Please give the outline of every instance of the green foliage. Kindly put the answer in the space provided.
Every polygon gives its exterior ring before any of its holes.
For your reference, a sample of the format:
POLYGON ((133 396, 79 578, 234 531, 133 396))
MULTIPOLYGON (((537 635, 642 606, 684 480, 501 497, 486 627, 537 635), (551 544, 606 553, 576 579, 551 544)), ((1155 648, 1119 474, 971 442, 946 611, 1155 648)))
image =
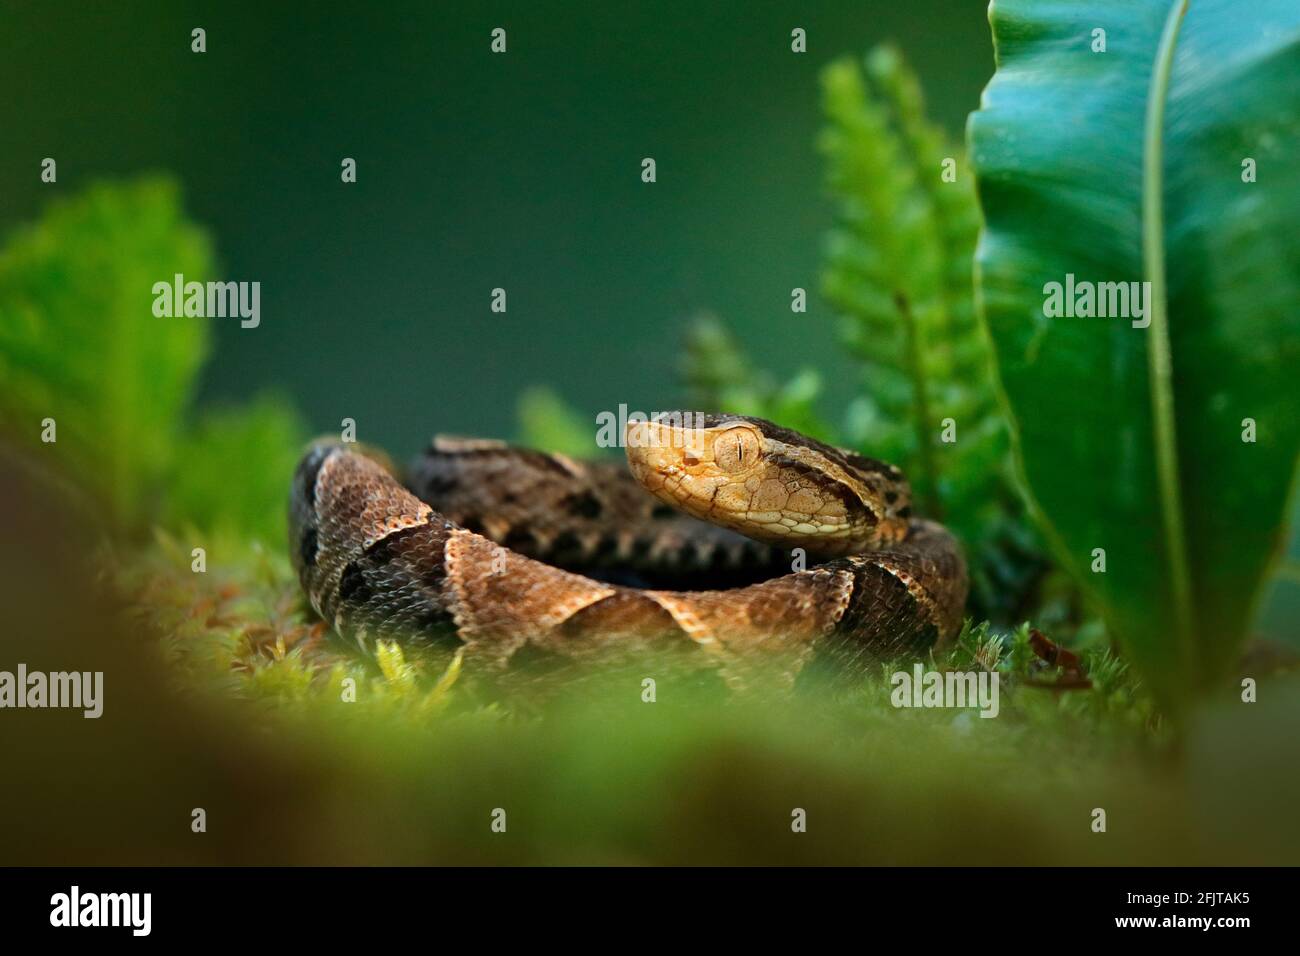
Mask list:
POLYGON ((409 662, 399 643, 380 641, 376 643, 376 661, 386 683, 385 693, 420 718, 432 717, 444 711, 452 702, 451 692, 461 674, 464 654, 463 649, 457 651, 439 677, 430 687, 422 678, 422 669, 419 663, 409 662))
POLYGON ((804 369, 786 383, 778 384, 767 374, 754 369, 734 336, 717 317, 707 313, 699 315, 689 328, 685 343, 681 371, 687 389, 689 406, 702 411, 716 411, 764 418, 830 443, 837 442, 833 430, 814 410, 821 387, 820 379, 815 369, 804 369))
POLYGON ((544 386, 534 386, 524 391, 518 400, 519 440, 521 445, 549 452, 565 454, 578 458, 592 458, 601 451, 595 444, 596 428, 594 419, 586 420, 552 389, 544 386))
POLYGON ((212 269, 212 256, 206 235, 182 216, 176 185, 165 179, 149 179, 126 185, 98 185, 72 200, 55 201, 40 222, 15 231, 0 253, 0 431, 17 444, 35 450, 34 459, 53 466, 91 496, 111 529, 138 530, 149 518, 152 496, 176 463, 177 440, 198 369, 207 352, 208 334, 201 320, 154 317, 152 285, 182 272, 187 279, 206 280, 212 269), (40 444, 42 420, 55 419, 57 443, 40 444))
POLYGON ((1025 611, 1043 567, 1036 539, 1021 519, 1022 509, 1011 468, 1005 424, 997 403, 987 344, 974 310, 972 264, 979 219, 964 153, 925 118, 919 85, 895 48, 882 45, 867 56, 865 73, 851 58, 834 62, 822 72, 823 100, 827 123, 820 140, 838 223, 827 239, 822 291, 844 318, 845 342, 865 367, 864 394, 851 411, 846 437, 866 453, 898 464, 909 476, 920 511, 951 526, 967 547, 972 573, 972 607, 976 614, 1006 622, 1025 611), (955 430, 955 441, 942 441, 945 425, 955 430))
POLYGON ((177 187, 167 179, 147 179, 125 184, 99 184, 73 199, 55 202, 37 223, 16 232, 0 255, 0 428, 43 473, 72 483, 94 514, 105 514, 104 531, 137 535, 152 521, 206 535, 230 534, 283 549, 285 492, 306 433, 290 402, 266 395, 245 406, 207 410, 192 429, 186 423, 198 372, 209 346, 208 319, 153 316, 153 284, 183 273, 187 281, 206 281, 214 261, 205 234, 183 216, 177 187), (40 443, 41 419, 55 419, 57 442, 40 443))
POLYGON ((193 430, 180 437, 175 466, 170 476, 164 519, 171 527, 190 526, 207 533, 222 531, 237 532, 280 549, 284 548, 286 495, 293 471, 305 440, 305 428, 293 405, 285 399, 267 394, 244 406, 209 409, 202 414, 193 430))
POLYGON ((978 254, 981 297, 1027 481, 1062 564, 1093 594, 1143 676, 1171 706, 1183 703, 1195 689, 1227 676, 1241 649, 1269 566, 1282 539, 1300 442, 1294 373, 1300 354, 1300 230, 1300 167, 1300 7, 1290 0, 1259 0, 1245 17, 1239 5, 1222 0, 1192 2, 1179 29, 1180 6, 1161 0, 1114 0, 1084 9, 1075 4, 998 0, 991 9, 998 69, 969 128, 987 229, 978 254), (1079 282, 1151 282, 1146 329, 1125 318, 1049 318, 1044 307, 1048 282, 1065 283, 1069 273, 1079 282), (1098 23, 1107 26, 1108 51, 1094 55, 1088 39, 1098 23), (1243 159, 1257 163, 1258 182, 1243 181, 1243 159), (1106 573, 1092 572, 1096 548, 1105 549, 1106 573), (1242 442, 1246 418, 1256 421, 1257 441, 1242 442))

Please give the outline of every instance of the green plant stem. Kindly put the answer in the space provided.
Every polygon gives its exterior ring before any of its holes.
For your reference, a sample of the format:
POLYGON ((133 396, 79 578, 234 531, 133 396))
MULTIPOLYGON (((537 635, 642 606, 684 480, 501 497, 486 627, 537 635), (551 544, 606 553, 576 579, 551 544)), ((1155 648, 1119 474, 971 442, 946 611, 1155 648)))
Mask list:
POLYGON ((1191 629, 1191 586, 1179 485, 1179 472, 1168 321, 1164 242, 1163 185, 1163 135, 1164 115, 1174 50, 1188 0, 1177 0, 1170 9, 1157 51, 1149 92, 1144 139, 1143 203, 1143 269, 1150 283, 1150 343, 1147 349, 1154 431, 1156 442, 1156 460, 1165 540, 1170 564, 1170 580, 1178 642, 1181 646, 1181 660, 1196 674, 1196 648, 1191 629))
POLYGON ((933 448, 933 424, 928 398, 928 385, 923 364, 919 330, 906 295, 899 290, 894 296, 896 306, 901 316, 906 333, 907 347, 907 360, 911 368, 914 391, 915 418, 918 446, 917 450, 924 478, 921 504, 925 512, 936 520, 942 520, 942 510, 937 491, 937 468, 933 448))

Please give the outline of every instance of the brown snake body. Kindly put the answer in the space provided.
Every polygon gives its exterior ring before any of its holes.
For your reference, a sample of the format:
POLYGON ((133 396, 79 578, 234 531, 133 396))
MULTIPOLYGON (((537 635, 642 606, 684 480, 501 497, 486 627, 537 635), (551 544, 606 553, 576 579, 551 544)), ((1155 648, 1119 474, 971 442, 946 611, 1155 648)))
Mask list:
POLYGON ((784 651, 796 671, 817 650, 831 650, 838 659, 861 661, 924 650, 950 639, 959 628, 967 587, 964 560, 952 535, 939 524, 911 517, 909 486, 895 467, 823 444, 756 418, 674 412, 661 421, 630 423, 626 434, 629 471, 480 441, 435 440, 410 468, 405 488, 380 461, 350 445, 321 441, 310 446, 297 468, 289 501, 290 549, 302 587, 317 614, 365 647, 374 638, 461 642, 468 653, 499 667, 535 654, 580 658, 616 644, 653 646, 674 641, 736 682, 747 665, 784 651))

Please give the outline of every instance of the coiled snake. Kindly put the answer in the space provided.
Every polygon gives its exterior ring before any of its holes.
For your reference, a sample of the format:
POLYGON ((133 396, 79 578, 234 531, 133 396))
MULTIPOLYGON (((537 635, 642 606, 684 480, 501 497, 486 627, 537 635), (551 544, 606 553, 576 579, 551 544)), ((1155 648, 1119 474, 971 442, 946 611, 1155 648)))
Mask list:
POLYGON ((295 472, 289 506, 290 550, 302 586, 316 613, 365 647, 375 638, 461 642, 468 653, 500 666, 538 654, 580 658, 610 646, 676 643, 738 683, 747 666, 784 651, 792 674, 820 649, 852 661, 919 652, 951 639, 960 624, 967 586, 965 565, 954 537, 939 524, 911 516, 909 487, 899 469, 754 418, 694 413, 669 413, 629 424, 625 435, 630 472, 610 464, 590 464, 486 441, 435 439, 400 483, 376 454, 330 440, 311 444, 295 472))

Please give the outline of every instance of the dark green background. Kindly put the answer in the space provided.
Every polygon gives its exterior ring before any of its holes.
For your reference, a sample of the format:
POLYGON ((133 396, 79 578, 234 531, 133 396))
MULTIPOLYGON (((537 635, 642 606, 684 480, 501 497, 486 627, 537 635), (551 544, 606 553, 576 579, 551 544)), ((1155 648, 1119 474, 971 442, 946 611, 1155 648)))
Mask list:
POLYGON ((163 170, 181 180, 189 213, 213 232, 224 279, 262 282, 262 327, 242 331, 235 320, 215 320, 217 351, 205 374, 204 398, 238 398, 270 385, 293 396, 315 430, 334 430, 344 415, 357 419, 360 437, 407 454, 433 431, 511 435, 517 395, 527 384, 549 383, 585 414, 618 407, 664 408, 680 401, 674 350, 691 314, 710 308, 732 323, 757 361, 779 374, 815 366, 827 381, 826 413, 834 419, 853 391, 856 372, 836 344, 835 321, 817 295, 820 240, 830 218, 814 141, 820 123, 817 73, 828 60, 894 38, 922 75, 933 116, 958 135, 993 67, 983 0, 914 0, 899 3, 540 3, 287 5, 271 3, 6 4, 0 36, 2 228, 34 217, 46 201, 98 179, 163 170), (796 285, 812 293, 807 315, 791 314, 788 297, 796 285), (509 53, 491 55, 488 36, 495 25, 508 29, 509 53), (58 184, 41 185, 38 164, 48 155, 58 160, 58 184), (503 316, 489 312, 490 289, 507 288, 510 310, 503 316), (207 29, 208 53, 190 53, 190 29, 207 29), (340 183, 340 160, 357 159, 358 183, 340 183), (807 29, 808 53, 790 52, 790 30, 807 29), (657 159, 658 183, 640 182, 640 160, 657 159))

